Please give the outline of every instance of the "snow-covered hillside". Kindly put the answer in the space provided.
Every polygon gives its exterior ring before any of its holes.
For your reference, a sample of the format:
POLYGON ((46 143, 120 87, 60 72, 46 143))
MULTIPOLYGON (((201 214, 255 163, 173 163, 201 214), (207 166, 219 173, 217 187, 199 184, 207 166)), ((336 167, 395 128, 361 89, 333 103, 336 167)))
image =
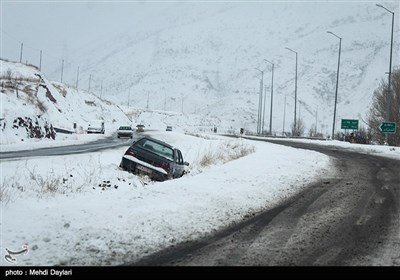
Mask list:
POLYGON ((106 134, 114 133, 117 126, 122 123, 130 123, 129 119, 119 107, 108 101, 100 99, 92 94, 72 88, 68 87, 61 83, 49 81, 38 69, 32 66, 28 66, 18 63, 12 63, 1 60, 0 82, 2 85, 0 93, 1 95, 0 126, 1 144, 12 144, 24 141, 36 141, 39 139, 51 140, 57 137, 57 133, 53 133, 54 130, 61 129, 78 133, 85 133, 89 122, 96 119, 100 119, 105 120, 106 134))
MULTIPOLYGON (((143 124, 146 130, 165 130, 167 125, 172 126, 174 131, 193 133, 214 131, 215 127, 228 124, 219 118, 200 114, 170 111, 145 109, 123 105, 119 106, 112 102, 102 99, 87 91, 74 88, 58 82, 50 81, 36 67, 27 65, 0 60, 1 65, 0 76, 1 92, 0 131, 2 151, 12 150, 16 148, 16 144, 38 142, 39 138, 46 141, 45 146, 52 146, 51 141, 55 138, 66 141, 75 140, 79 138, 61 133, 51 134, 56 128, 85 135, 89 124, 93 120, 105 120, 105 134, 109 135, 115 132, 120 125, 130 125, 134 128, 138 124, 143 124)), ((98 138, 92 135, 87 135, 86 141, 94 140, 98 138)))
MULTIPOLYGON (((319 131, 330 134, 332 124, 339 40, 326 32, 331 31, 343 38, 338 96, 337 127, 340 127, 340 118, 363 118, 372 101, 372 93, 382 80, 387 78, 390 47, 391 15, 371 2, 298 2, 294 3, 254 2, 241 1, 233 3, 166 3, 155 5, 151 10, 146 4, 125 6, 135 15, 146 5, 148 16, 128 19, 129 29, 123 25, 107 38, 102 39, 107 43, 88 46, 74 57, 75 65, 85 65, 81 70, 82 87, 87 87, 90 75, 93 91, 100 92, 100 80, 107 88, 105 96, 121 105, 127 105, 128 101, 136 107, 188 113, 201 113, 213 115, 223 120, 222 126, 255 130, 258 110, 259 74, 254 68, 265 69, 264 82, 267 93, 265 129, 269 126, 271 67, 264 59, 275 62, 273 130, 279 133, 283 130, 284 98, 287 97, 285 130, 288 131, 294 115, 295 54, 285 49, 285 46, 298 52, 298 116, 303 118, 308 128, 317 122, 319 131)), ((399 2, 382 3, 396 14, 393 55, 393 66, 399 66, 399 2)), ((70 82, 75 80, 76 69, 68 69, 70 82)), ((53 74, 59 76, 60 68, 53 74)))

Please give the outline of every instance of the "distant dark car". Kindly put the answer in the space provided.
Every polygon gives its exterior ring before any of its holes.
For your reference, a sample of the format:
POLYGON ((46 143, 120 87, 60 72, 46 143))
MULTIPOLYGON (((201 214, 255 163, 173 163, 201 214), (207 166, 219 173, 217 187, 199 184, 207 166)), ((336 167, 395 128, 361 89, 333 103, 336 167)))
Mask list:
POLYGON ((127 137, 132 138, 133 136, 133 132, 131 127, 129 126, 120 126, 117 131, 117 137, 119 138, 123 137, 127 137))
POLYGON ((120 167, 124 170, 126 170, 135 174, 143 174, 148 175, 152 180, 162 181, 175 178, 178 178, 184 175, 186 166, 190 165, 183 160, 182 154, 180 150, 166 143, 150 137, 142 137, 131 145, 125 153, 121 160, 120 167))

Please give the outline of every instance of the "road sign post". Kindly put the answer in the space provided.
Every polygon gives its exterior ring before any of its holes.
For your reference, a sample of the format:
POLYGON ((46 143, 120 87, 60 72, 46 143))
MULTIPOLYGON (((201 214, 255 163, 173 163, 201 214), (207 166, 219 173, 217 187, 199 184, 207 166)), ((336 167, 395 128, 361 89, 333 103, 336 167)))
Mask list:
POLYGON ((359 121, 358 120, 350 119, 342 119, 341 122, 341 129, 350 129, 357 130, 358 128, 359 121))
POLYGON ((383 133, 396 133, 396 123, 394 122, 382 122, 379 127, 379 130, 383 133))

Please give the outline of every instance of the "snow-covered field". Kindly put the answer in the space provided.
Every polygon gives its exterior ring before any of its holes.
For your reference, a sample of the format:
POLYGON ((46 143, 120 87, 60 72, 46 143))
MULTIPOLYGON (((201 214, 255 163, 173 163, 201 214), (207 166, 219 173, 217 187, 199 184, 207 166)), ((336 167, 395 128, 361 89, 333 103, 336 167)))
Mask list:
POLYGON ((166 247, 205 236, 238 222, 255 213, 275 206, 322 176, 334 176, 330 159, 323 154, 243 139, 230 139, 215 135, 186 135, 173 132, 153 132, 153 136, 180 148, 186 161, 190 163, 188 174, 181 178, 164 182, 152 182, 123 171, 117 168, 126 147, 88 154, 37 158, 15 161, 1 161, 1 253, 7 248, 17 252, 27 244, 30 252, 16 256, 16 263, 10 263, 1 257, 1 265, 116 265, 137 260, 144 256, 166 247))

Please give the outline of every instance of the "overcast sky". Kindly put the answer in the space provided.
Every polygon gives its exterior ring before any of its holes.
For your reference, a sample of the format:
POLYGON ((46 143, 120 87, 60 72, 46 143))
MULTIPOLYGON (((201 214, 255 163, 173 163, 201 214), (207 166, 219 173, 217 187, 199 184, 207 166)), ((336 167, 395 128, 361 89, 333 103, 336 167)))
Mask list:
MULTIPOLYGON (((191 2, 186 5, 179 4, 179 1, 91 1, 64 0, 48 1, 27 0, 21 1, 11 0, 1 0, 0 4, 1 14, 0 20, 1 40, 0 57, 13 61, 20 61, 21 43, 23 43, 22 61, 37 65, 39 65, 40 51, 42 51, 42 70, 49 70, 50 65, 60 67, 62 60, 70 61, 78 52, 83 53, 85 46, 101 45, 115 37, 120 33, 129 32, 131 36, 144 30, 148 32, 163 28, 164 26, 178 24, 195 17, 200 17, 208 12, 206 8, 212 5, 229 6, 229 2, 247 2, 245 1, 227 1, 223 3, 206 1, 180 1, 184 2, 191 2)), ((311 5, 316 4, 309 1, 304 1, 311 5)), ((393 5, 394 1, 389 1, 389 6, 393 5)), ((373 6, 373 0, 361 2, 370 2, 373 6)), ((301 2, 302 6, 307 4, 301 2)))
POLYGON ((21 43, 23 43, 23 60, 28 59, 34 60, 35 55, 39 61, 39 54, 41 49, 47 59, 59 59, 80 50, 86 45, 95 41, 100 42, 107 37, 109 38, 113 35, 130 26, 134 29, 145 17, 150 12, 156 12, 162 9, 163 3, 143 3, 143 1, 119 2, 55 1, 40 2, 36 1, 2 1, 1 6, 1 57, 12 60, 19 60, 20 56, 21 43))

